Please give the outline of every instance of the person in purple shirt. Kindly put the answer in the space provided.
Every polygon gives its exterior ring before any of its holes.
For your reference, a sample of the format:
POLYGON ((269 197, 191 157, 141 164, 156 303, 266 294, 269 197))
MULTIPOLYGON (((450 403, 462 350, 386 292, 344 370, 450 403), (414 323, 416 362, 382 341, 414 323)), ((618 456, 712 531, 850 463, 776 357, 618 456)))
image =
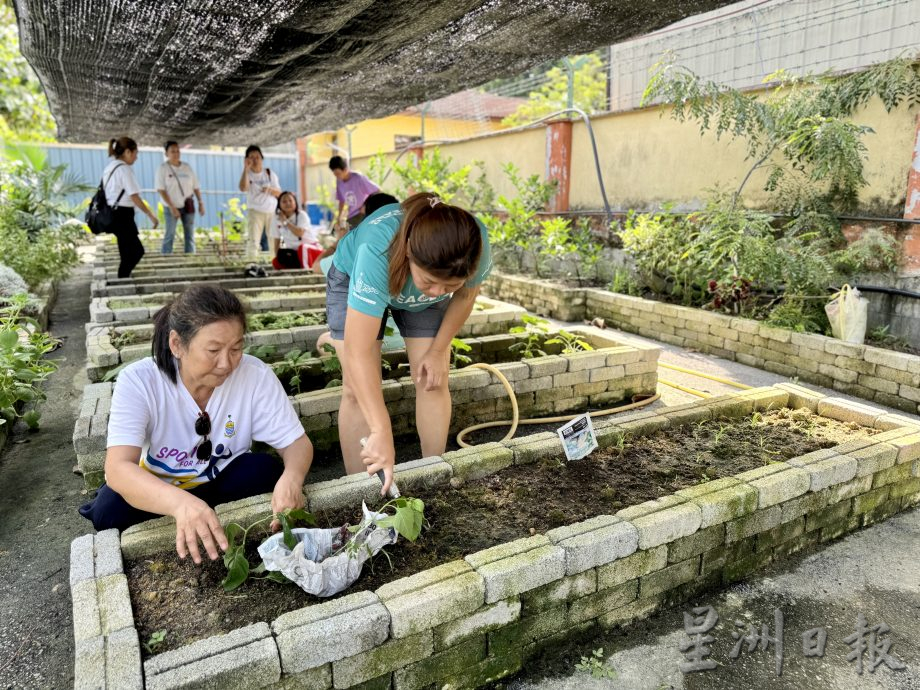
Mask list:
POLYGON ((364 202, 370 194, 380 191, 376 185, 361 174, 348 170, 348 165, 341 156, 333 156, 329 162, 329 167, 337 180, 336 189, 336 197, 339 203, 338 212, 335 219, 336 226, 341 222, 343 207, 348 206, 347 224, 350 230, 355 227, 365 218, 364 207, 364 202))

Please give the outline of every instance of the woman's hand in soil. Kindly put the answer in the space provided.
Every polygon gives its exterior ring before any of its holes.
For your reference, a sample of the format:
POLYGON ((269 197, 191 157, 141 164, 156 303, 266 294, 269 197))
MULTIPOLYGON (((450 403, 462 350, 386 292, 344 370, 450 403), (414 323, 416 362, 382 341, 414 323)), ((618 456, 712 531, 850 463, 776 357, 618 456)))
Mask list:
POLYGON ((420 384, 424 382, 426 391, 430 391, 439 387, 446 381, 449 370, 449 355, 447 351, 441 350, 431 347, 425 354, 419 363, 416 384, 420 384))
MULTIPOLYGON (((272 513, 277 514, 291 509, 304 508, 303 475, 298 479, 295 474, 286 470, 279 479, 275 486, 272 494, 271 505, 272 513)), ((280 521, 273 520, 270 527, 272 532, 278 531, 281 527, 280 521)))
POLYGON ((185 559, 190 553, 195 564, 201 564, 201 558, 198 544, 199 540, 211 560, 216 560, 220 555, 218 549, 226 551, 228 543, 222 527, 213 509, 200 499, 187 493, 187 500, 183 501, 174 515, 176 523, 176 550, 180 558, 185 559))
POLYGON ((372 432, 367 438, 361 451, 360 457, 367 469, 367 473, 372 476, 379 470, 383 470, 385 478, 381 492, 381 496, 386 496, 393 479, 393 468, 395 464, 395 449, 393 439, 391 434, 376 432, 372 432))

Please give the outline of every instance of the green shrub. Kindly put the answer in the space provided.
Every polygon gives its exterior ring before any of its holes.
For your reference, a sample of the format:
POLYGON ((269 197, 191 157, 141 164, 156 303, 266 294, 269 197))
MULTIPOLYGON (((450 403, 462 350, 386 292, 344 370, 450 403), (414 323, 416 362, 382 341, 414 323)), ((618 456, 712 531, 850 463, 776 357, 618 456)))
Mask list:
MULTIPOLYGON (((0 424, 13 420, 22 413, 22 404, 36 402, 44 399, 45 395, 40 385, 58 367, 54 361, 44 359, 44 355, 53 350, 57 342, 49 335, 41 331, 36 321, 22 316, 22 311, 26 303, 26 297, 21 295, 14 298, 9 306, 0 307, 0 424)), ((30 427, 38 427, 39 412, 33 408, 23 416, 30 427)))
POLYGON ((5 158, 0 162, 0 256, 4 256, 4 262, 21 276, 32 291, 48 280, 63 279, 78 261, 76 248, 87 236, 85 227, 74 218, 81 209, 67 202, 66 195, 76 192, 87 192, 91 189, 66 173, 66 166, 49 166, 42 152, 30 147, 20 146, 4 149, 5 158))

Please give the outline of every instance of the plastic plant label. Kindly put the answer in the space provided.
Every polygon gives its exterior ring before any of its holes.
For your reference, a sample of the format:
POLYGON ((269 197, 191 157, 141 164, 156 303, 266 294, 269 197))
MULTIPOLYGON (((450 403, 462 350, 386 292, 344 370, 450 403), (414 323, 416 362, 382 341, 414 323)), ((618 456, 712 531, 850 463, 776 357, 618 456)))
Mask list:
POLYGON ((587 413, 573 419, 557 430, 565 451, 566 456, 568 461, 582 459, 598 447, 591 419, 587 413))

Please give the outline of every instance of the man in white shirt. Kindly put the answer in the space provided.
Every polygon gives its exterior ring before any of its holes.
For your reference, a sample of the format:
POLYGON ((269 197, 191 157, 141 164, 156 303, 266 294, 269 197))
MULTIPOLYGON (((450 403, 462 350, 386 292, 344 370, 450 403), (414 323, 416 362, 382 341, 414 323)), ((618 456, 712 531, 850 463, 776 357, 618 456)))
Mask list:
POLYGON ((165 218, 165 233, 161 249, 164 254, 172 254, 177 221, 181 218, 184 234, 184 248, 186 254, 195 253, 194 224, 194 207, 193 194, 197 198, 199 213, 204 216, 205 211, 198 180, 192 168, 186 163, 180 161, 180 148, 176 141, 167 141, 164 147, 167 159, 159 168, 156 175, 156 187, 164 201, 166 207, 165 218))

